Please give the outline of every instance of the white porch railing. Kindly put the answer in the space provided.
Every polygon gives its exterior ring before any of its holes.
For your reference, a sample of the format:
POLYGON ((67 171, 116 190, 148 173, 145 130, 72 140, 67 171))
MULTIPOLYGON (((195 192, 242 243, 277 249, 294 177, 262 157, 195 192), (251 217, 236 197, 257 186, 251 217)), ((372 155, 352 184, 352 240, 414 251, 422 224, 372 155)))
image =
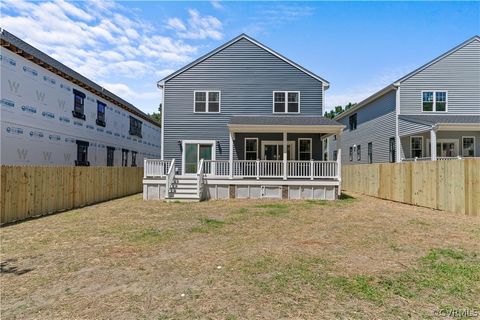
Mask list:
MULTIPOLYGON (((284 165, 283 161, 269 160, 233 160, 233 178, 284 178, 284 165)), ((304 178, 308 179, 323 178, 338 178, 338 161, 300 161, 292 160, 287 162, 287 178, 304 178)), ((228 160, 204 160, 204 172, 207 176, 214 177, 229 177, 231 173, 230 170, 230 164, 228 160)))
MULTIPOLYGON (((416 157, 414 158, 406 158, 402 159, 402 162, 409 162, 426 161, 430 161, 432 160, 431 157, 416 157)), ((441 161, 450 160, 462 160, 463 158, 459 156, 455 157, 437 157, 437 160, 441 161)))
POLYGON ((166 175, 169 169, 170 165, 174 160, 169 160, 149 159, 144 159, 144 177, 162 177, 166 175))

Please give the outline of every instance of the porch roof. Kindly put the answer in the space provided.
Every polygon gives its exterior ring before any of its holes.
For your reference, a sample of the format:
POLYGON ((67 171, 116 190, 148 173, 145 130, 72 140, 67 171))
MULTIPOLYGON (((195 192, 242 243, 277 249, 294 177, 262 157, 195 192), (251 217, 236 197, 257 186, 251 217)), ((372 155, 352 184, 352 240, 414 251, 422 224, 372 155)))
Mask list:
POLYGON ((421 115, 399 115, 400 123, 403 121, 419 125, 424 130, 428 128, 430 129, 435 128, 438 130, 467 130, 480 131, 480 115, 459 115, 437 114, 427 115, 426 113, 421 115))
POLYGON ((228 125, 230 132, 294 132, 317 133, 337 133, 343 129, 344 125, 334 120, 321 116, 295 115, 235 115, 230 117, 230 121, 228 125))

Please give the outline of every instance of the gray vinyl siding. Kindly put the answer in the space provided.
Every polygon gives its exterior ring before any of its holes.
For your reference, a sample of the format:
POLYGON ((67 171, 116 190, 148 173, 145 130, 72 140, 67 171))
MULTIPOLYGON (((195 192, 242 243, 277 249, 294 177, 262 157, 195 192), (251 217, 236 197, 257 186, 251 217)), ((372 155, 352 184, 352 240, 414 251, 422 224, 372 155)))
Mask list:
MULTIPOLYGON (((464 131, 460 131, 456 132, 452 131, 437 131, 437 140, 442 139, 453 139, 458 140, 458 149, 459 155, 462 155, 462 136, 475 136, 475 156, 480 158, 480 132, 464 131)), ((423 157, 427 157, 427 151, 428 145, 427 140, 430 140, 430 133, 421 133, 419 134, 413 134, 410 136, 402 137, 401 139, 402 153, 403 157, 408 158, 412 158, 411 153, 410 142, 411 136, 422 136, 423 138, 423 157)))
POLYGON ((322 100, 323 92, 322 83, 256 45, 245 39, 241 39, 212 56, 171 79, 165 83, 164 112, 164 159, 176 158, 180 167, 181 155, 181 148, 178 141, 185 140, 217 140, 216 159, 228 159, 229 153, 228 123, 231 115, 271 115, 273 111, 273 91, 300 91, 300 110, 302 115, 322 115, 322 100), (211 113, 194 113, 194 92, 200 90, 221 90, 221 112, 217 114, 211 113))
MULTIPOLYGON (((342 133, 341 143, 342 155, 342 163, 347 164, 368 163, 368 143, 372 141, 373 157, 373 162, 389 162, 389 139, 396 136, 396 118, 395 107, 396 91, 390 91, 357 111, 357 129, 352 131, 349 128, 349 115, 337 121, 347 126, 342 133), (353 155, 353 161, 349 161, 349 148, 355 146, 361 145, 361 159, 359 162, 355 151, 353 155)), ((332 137, 329 140, 329 153, 333 154, 336 144, 332 137)))
POLYGON ((420 124, 400 119, 399 120, 399 133, 400 137, 413 134, 420 132, 427 132, 431 130, 432 126, 430 125, 420 124))
POLYGON ((422 114, 422 90, 448 90, 448 114, 480 114, 480 41, 475 40, 440 60, 414 75, 401 82, 400 101, 400 114, 422 114))

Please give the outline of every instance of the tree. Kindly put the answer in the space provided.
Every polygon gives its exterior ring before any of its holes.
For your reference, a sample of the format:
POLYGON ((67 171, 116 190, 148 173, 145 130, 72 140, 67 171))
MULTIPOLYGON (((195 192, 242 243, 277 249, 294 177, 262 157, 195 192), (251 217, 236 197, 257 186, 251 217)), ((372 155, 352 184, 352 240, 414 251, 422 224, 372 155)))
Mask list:
POLYGON ((160 125, 161 125, 162 117, 161 113, 162 105, 160 102, 158 109, 158 113, 156 112, 151 113, 153 114, 147 114, 149 118, 160 125))
POLYGON ((334 118, 343 112, 355 106, 358 103, 353 103, 349 102, 345 107, 340 106, 336 106, 331 110, 327 112, 327 110, 324 114, 325 117, 333 119, 334 118))

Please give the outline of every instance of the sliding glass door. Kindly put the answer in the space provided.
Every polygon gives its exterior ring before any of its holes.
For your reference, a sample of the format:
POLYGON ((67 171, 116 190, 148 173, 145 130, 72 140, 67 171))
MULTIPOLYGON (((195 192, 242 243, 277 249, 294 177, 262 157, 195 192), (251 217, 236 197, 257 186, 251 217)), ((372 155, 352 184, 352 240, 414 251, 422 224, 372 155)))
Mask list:
POLYGON ((208 160, 212 160, 213 144, 191 143, 185 143, 184 150, 184 174, 195 174, 197 171, 198 163, 201 159, 208 160))

